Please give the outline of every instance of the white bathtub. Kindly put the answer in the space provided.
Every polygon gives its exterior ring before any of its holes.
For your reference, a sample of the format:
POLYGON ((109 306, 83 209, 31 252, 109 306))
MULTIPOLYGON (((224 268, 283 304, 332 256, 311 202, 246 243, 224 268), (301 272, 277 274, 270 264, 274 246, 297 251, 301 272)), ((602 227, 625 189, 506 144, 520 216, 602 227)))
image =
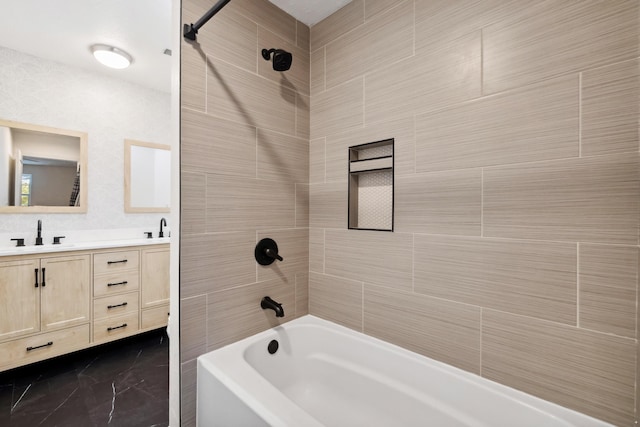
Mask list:
POLYGON ((513 427, 610 426, 603 422, 485 379, 313 316, 306 316, 199 357, 197 368, 197 426, 202 427, 284 426, 291 427, 337 426, 351 427, 425 426, 444 427, 462 426, 513 427), (271 355, 266 348, 271 340, 278 340, 279 350, 271 355))

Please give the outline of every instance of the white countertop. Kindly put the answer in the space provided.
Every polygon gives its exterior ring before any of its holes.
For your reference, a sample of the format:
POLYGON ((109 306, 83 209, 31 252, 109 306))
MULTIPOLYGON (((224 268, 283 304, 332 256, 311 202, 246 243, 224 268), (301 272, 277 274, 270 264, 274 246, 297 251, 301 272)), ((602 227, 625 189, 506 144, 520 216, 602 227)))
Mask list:
MULTIPOLYGON (((171 242, 171 237, 158 238, 156 229, 153 238, 144 238, 144 231, 152 231, 151 227, 142 229, 112 229, 90 230, 50 230, 46 233, 42 233, 45 245, 35 246, 35 233, 14 232, 8 233, 0 233, 0 256, 31 255, 45 254, 59 252, 100 249, 117 248, 132 246, 141 246, 167 244, 171 242), (16 247, 15 242, 10 240, 12 238, 25 238, 25 247, 16 247), (53 236, 65 236, 61 243, 56 245, 52 244, 53 236)), ((167 227, 166 234, 170 233, 167 227)))

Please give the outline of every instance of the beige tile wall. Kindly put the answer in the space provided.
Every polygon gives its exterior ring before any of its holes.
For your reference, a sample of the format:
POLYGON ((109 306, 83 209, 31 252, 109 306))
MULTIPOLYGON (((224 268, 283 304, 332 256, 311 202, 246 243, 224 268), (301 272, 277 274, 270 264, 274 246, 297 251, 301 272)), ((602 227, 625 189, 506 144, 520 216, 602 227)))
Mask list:
MULTIPOLYGON (((283 303, 289 319, 309 312, 621 426, 636 421, 638 365, 638 281, 640 213, 638 1, 632 0, 527 0, 405 0, 401 1, 355 0, 310 30, 265 0, 234 0, 201 31, 198 44, 182 44, 182 173, 181 311, 183 425, 194 426, 195 356, 280 323, 257 305, 266 292, 283 303), (396 137, 396 233, 347 230, 347 146, 396 137), (268 268, 257 267, 252 252, 258 238, 277 236, 285 262, 268 268), (273 73, 259 55, 261 48, 282 47, 294 53, 294 68, 286 74, 273 73)), ((184 0, 183 20, 191 22, 212 6, 206 0, 184 0)))
MULTIPOLYGON (((310 79, 309 29, 266 0, 233 0, 199 31, 197 43, 182 43, 181 134, 181 237, 180 288, 181 306, 182 426, 195 426, 195 369, 197 356, 309 312, 309 179, 310 79), (284 260, 267 267, 259 266, 254 259, 254 249, 258 240, 265 237, 276 239, 284 260), (286 73, 276 73, 260 54, 263 48, 281 48, 293 53, 293 67, 286 73), (276 319, 274 313, 260 309, 260 299, 267 295, 282 303, 285 311, 285 319, 276 319)), ((183 16, 184 22, 194 22, 213 5, 207 0, 184 0, 183 16)))
POLYGON ((310 29, 311 132, 309 190, 310 312, 451 364, 618 425, 632 426, 636 417, 638 263, 640 218, 639 99, 639 2, 632 0, 538 0, 476 1, 458 0, 400 1, 356 0, 310 29), (395 233, 347 230, 347 146, 396 137, 395 233))

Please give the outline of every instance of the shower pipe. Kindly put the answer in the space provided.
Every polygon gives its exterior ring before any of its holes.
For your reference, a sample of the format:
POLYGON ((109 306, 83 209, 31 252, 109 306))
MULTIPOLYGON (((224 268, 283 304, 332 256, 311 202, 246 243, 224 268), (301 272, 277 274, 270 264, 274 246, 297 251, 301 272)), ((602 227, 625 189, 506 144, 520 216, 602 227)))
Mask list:
POLYGON ((184 38, 195 41, 197 34, 198 30, 206 23, 227 4, 231 0, 219 0, 217 4, 216 4, 208 11, 194 24, 184 24, 184 30, 183 34, 184 38))

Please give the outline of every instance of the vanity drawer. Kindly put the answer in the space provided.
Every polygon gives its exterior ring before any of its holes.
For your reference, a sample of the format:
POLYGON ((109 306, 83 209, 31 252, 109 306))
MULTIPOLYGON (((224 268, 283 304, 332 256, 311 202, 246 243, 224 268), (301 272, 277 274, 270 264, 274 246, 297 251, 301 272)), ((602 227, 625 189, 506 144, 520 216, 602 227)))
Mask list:
POLYGON ((109 273, 113 273, 122 272, 130 270, 139 270, 139 250, 130 250, 128 251, 122 251, 105 253, 95 254, 93 259, 94 271, 94 276, 109 273))
POLYGON ((148 309, 143 309, 141 315, 142 319, 141 324, 142 322, 141 329, 145 329, 158 328, 167 326, 168 321, 169 309, 169 304, 148 309))
POLYGON ((89 345, 90 331, 89 324, 74 327, 37 335, 0 344, 0 367, 16 366, 34 362, 63 354, 83 348, 89 345))
POLYGON ((104 319, 94 320, 94 324, 93 337, 95 342, 108 341, 133 334, 139 330, 139 324, 138 319, 139 313, 135 312, 107 318, 104 319))
POLYGON ((128 293, 120 294, 94 300, 94 319, 102 319, 134 312, 137 313, 139 308, 139 293, 134 291, 128 293))
POLYGON ((130 271, 128 272, 120 272, 113 274, 107 274, 94 277, 94 297, 106 296, 108 295, 119 294, 136 290, 139 288, 139 275, 138 271, 130 271))

